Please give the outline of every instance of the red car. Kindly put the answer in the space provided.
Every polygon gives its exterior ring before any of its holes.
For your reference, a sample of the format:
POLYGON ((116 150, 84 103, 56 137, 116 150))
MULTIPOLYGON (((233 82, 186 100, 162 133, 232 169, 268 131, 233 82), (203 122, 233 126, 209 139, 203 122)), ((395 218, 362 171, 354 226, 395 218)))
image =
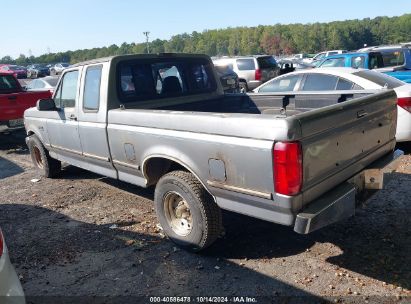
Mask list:
POLYGON ((6 64, 0 66, 0 73, 8 74, 12 74, 13 75, 17 78, 27 78, 27 69, 23 67, 16 65, 10 65, 6 64))
POLYGON ((23 119, 24 111, 30 107, 34 107, 39 99, 51 98, 51 94, 49 90, 28 92, 22 89, 21 85, 13 74, 0 73, 0 125, 6 125, 11 128, 19 127, 23 126, 23 119))

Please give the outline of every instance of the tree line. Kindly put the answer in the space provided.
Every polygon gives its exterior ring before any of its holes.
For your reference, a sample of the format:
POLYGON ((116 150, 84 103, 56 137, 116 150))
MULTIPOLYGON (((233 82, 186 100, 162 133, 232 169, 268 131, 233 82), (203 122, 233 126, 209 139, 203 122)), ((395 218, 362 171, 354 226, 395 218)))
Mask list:
MULTIPOLYGON (((286 25, 278 24, 267 26, 225 28, 227 29, 206 30, 201 33, 195 31, 190 34, 186 33, 173 36, 168 40, 155 39, 149 43, 149 49, 151 53, 171 52, 200 53, 212 56, 261 54, 284 55, 296 53, 315 53, 325 50, 337 49, 356 50, 366 45, 370 46, 375 45, 388 44, 411 41, 411 13, 396 17, 381 17, 323 23, 303 24, 290 24, 286 25)), ((108 56, 126 54, 147 53, 146 43, 124 43, 119 46, 115 44, 105 47, 44 54, 40 56, 26 56, 22 54, 17 58, 6 56, 0 59, 0 63, 11 63, 21 65, 25 65, 33 63, 44 63, 67 62, 72 64, 83 61, 108 56)))

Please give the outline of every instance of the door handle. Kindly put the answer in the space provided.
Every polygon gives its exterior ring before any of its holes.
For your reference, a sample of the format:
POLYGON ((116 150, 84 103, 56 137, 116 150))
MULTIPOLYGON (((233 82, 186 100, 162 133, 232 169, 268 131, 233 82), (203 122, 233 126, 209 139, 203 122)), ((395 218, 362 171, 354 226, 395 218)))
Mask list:
POLYGON ((8 100, 16 100, 17 98, 17 96, 12 96, 8 97, 8 100))
POLYGON ((70 120, 77 121, 77 117, 73 114, 72 113, 69 117, 70 120))
POLYGON ((365 116, 369 114, 364 110, 361 110, 357 112, 357 118, 360 118, 365 116))

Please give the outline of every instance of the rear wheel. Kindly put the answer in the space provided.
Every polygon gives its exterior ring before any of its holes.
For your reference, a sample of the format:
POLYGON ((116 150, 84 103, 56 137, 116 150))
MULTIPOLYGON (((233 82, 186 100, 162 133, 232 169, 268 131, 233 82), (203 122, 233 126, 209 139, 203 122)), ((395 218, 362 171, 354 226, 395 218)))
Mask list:
POLYGON ((48 152, 43 145, 39 139, 36 135, 31 135, 29 138, 27 145, 28 145, 32 160, 35 167, 40 171, 41 171, 42 175, 49 178, 54 177, 58 175, 61 169, 61 162, 55 159, 51 158, 48 152))
POLYGON ((181 247, 187 250, 197 252, 211 245, 217 238, 221 230, 222 224, 221 211, 211 196, 191 173, 184 171, 173 171, 163 176, 159 181, 156 187, 154 200, 158 219, 166 235, 174 242, 181 247))

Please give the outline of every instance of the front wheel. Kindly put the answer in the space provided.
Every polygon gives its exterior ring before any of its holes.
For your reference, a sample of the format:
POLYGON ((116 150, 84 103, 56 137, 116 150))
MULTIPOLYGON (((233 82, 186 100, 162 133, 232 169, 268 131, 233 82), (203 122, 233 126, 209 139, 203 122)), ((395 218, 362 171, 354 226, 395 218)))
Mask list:
POLYGON ((51 178, 56 176, 60 173, 61 167, 61 162, 57 160, 52 158, 39 139, 36 135, 31 135, 28 139, 27 143, 33 163, 37 169, 41 172, 44 177, 51 178))
POLYGON ((173 171, 163 176, 159 181, 156 187, 154 200, 157 217, 166 235, 174 242, 181 247, 187 250, 197 252, 209 246, 216 240, 220 233, 222 225, 221 211, 211 196, 204 188, 200 182, 191 173, 184 171, 173 171))

